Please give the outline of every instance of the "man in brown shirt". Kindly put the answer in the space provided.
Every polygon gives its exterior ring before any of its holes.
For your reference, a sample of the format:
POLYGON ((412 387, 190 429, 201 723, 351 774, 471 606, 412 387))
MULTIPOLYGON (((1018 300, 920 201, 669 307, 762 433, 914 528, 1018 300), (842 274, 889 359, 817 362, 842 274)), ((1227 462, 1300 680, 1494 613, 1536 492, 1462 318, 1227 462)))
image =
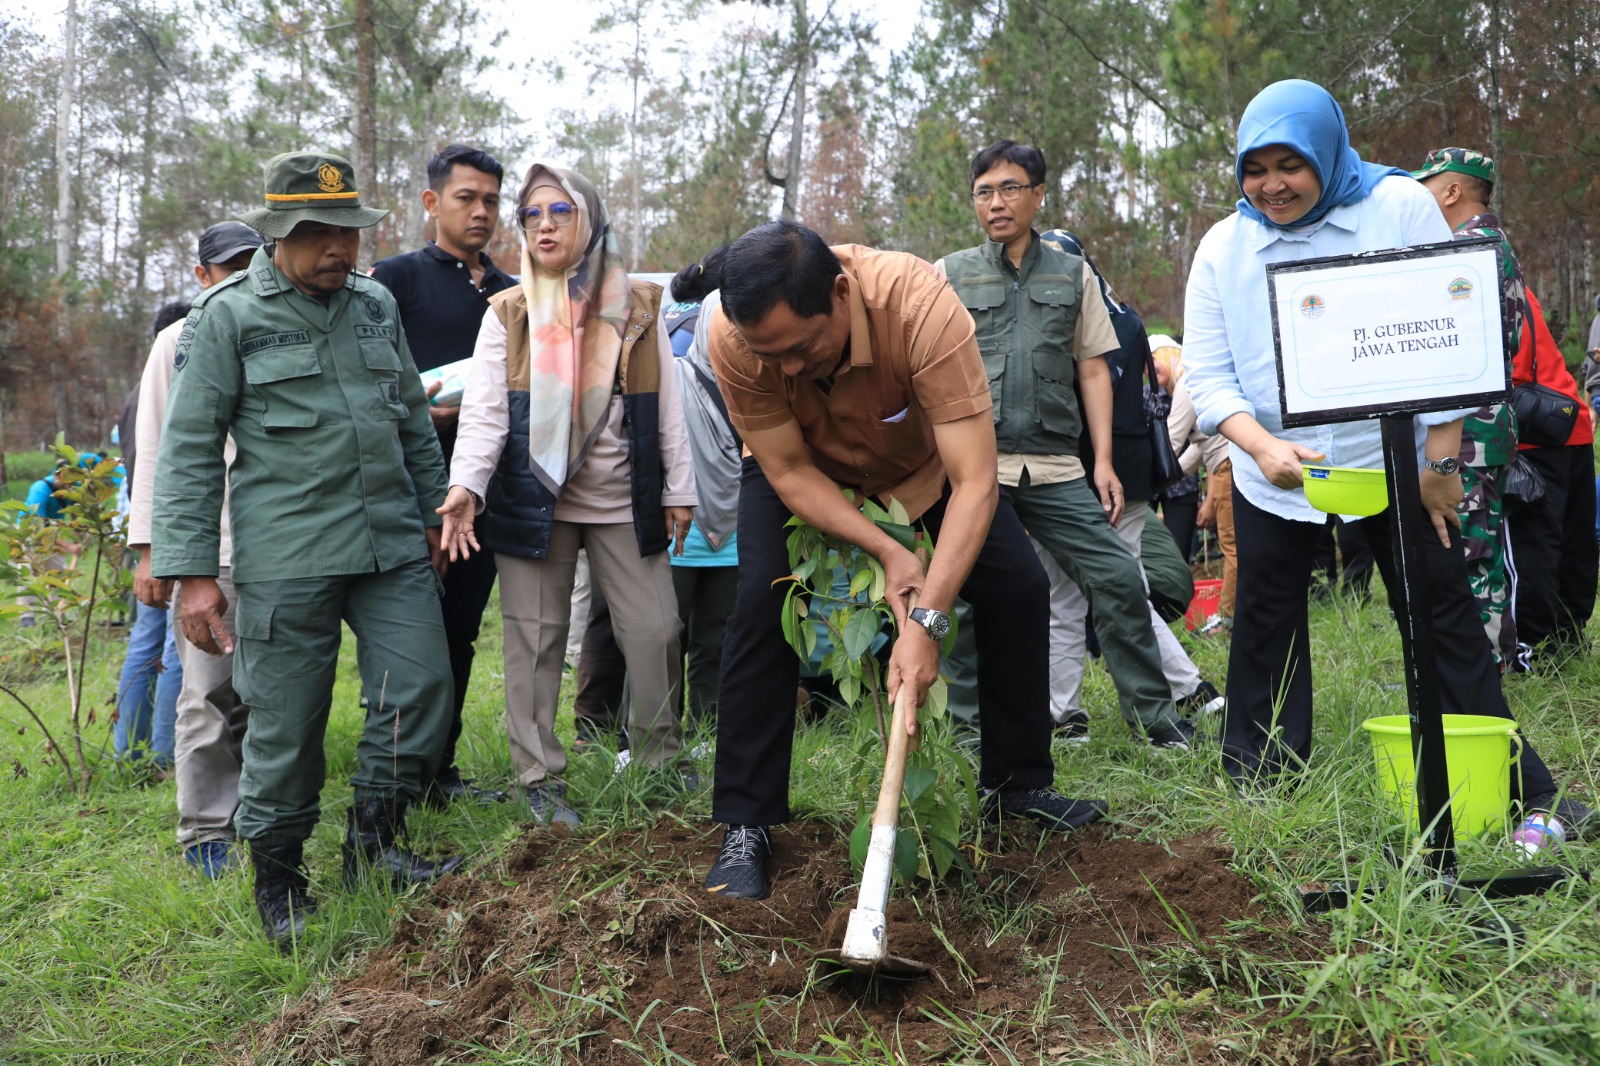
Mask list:
POLYGON ((729 623, 720 686, 713 818, 728 825, 721 853, 705 881, 709 892, 759 900, 771 891, 763 865, 771 853, 767 827, 788 820, 787 787, 799 663, 780 631, 784 587, 773 584, 790 572, 785 524, 792 515, 871 553, 885 568, 887 597, 901 633, 891 653, 887 684, 891 699, 903 683, 913 685, 919 705, 938 674, 939 639, 948 631, 947 611, 958 593, 972 605, 978 633, 982 785, 989 817, 1024 816, 1061 832, 1101 817, 1103 803, 1068 799, 1051 791, 1047 666, 1048 582, 999 483, 990 396, 970 317, 946 281, 926 263, 910 255, 849 246, 830 249, 816 233, 791 222, 772 222, 746 233, 726 254, 720 310, 710 325, 710 356, 734 424, 746 443, 739 504, 740 575, 736 606, 729 623), (914 556, 845 500, 841 487, 899 503, 937 539, 937 551, 925 577, 914 556), (908 596, 915 591, 921 606, 908 613, 908 596))

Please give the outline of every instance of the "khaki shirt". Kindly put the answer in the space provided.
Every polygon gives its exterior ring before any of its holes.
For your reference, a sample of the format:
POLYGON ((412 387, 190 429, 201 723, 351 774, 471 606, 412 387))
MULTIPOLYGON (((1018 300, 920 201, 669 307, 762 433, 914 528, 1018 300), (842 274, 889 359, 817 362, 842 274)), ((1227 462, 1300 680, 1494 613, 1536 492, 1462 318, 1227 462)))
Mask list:
MULTIPOLYGON (((1071 352, 1074 362, 1104 356, 1120 347, 1110 315, 1100 294, 1099 280, 1085 261, 1080 286, 1081 298, 1072 340, 1071 352)), ((1015 487, 1025 471, 1031 484, 1047 484, 1076 480, 1086 475, 1083 463, 1078 454, 1043 455, 1000 452, 998 456, 998 475, 1001 484, 1015 487)), ((1088 435, 1087 415, 1080 412, 1083 422, 1083 434, 1088 435)), ((934 268, 944 273, 945 261, 940 258, 934 268)), ((1025 259, 1025 269, 1032 265, 1025 259)))
POLYGON ((200 294, 179 339, 156 473, 152 534, 153 576, 217 575, 219 559, 219 516, 226 482, 231 488, 234 579, 238 583, 385 571, 427 556, 424 526, 437 526, 446 486, 444 463, 418 374, 406 344, 393 297, 380 283, 354 273, 326 302, 300 293, 261 249, 247 271, 200 294), (238 453, 231 470, 226 469, 224 446, 231 429, 238 453))
MULTIPOLYGON (((177 345, 184 323, 181 319, 170 325, 156 336, 142 375, 135 427, 137 453, 152 458, 147 462, 135 464, 130 492, 130 509, 127 540, 130 545, 150 543, 157 460, 171 382, 177 345)), ((233 553, 225 498, 220 518, 219 563, 227 567, 233 553)), ((230 467, 236 454, 231 435, 225 443, 224 462, 230 467)))
POLYGON ((945 279, 922 260, 908 254, 848 245, 833 248, 850 283, 851 325, 848 362, 838 370, 829 393, 814 382, 791 379, 757 359, 719 307, 709 328, 710 358, 735 427, 744 435, 797 422, 817 468, 839 484, 885 500, 896 498, 915 519, 940 499, 947 478, 934 441, 933 426, 989 411, 992 402, 971 318, 945 279))

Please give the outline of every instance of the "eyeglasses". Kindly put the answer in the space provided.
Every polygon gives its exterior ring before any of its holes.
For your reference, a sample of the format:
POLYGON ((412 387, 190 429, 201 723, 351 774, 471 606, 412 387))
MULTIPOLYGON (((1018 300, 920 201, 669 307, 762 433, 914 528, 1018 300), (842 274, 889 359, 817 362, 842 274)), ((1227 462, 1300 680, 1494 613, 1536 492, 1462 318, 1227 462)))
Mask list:
POLYGON ((541 226, 547 213, 550 220, 555 227, 564 228, 574 223, 579 215, 575 204, 564 201, 557 201, 544 208, 537 206, 522 207, 518 211, 519 222, 525 230, 536 230, 541 226))
POLYGON ((1040 186, 1044 183, 1030 183, 1028 184, 1004 184, 997 189, 990 187, 981 187, 973 191, 972 197, 976 204, 982 205, 990 203, 994 196, 998 193, 1002 201, 1008 203, 1016 201, 1023 191, 1030 190, 1040 186))

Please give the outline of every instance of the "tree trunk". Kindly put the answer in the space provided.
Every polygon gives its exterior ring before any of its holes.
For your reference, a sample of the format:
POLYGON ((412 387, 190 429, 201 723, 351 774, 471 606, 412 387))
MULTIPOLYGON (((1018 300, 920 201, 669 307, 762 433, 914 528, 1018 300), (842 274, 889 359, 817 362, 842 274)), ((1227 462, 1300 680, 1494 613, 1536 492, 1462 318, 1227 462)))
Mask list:
POLYGON ((644 58, 642 27, 644 13, 642 6, 635 9, 633 19, 635 38, 630 74, 632 102, 629 124, 630 186, 630 229, 629 270, 639 271, 644 243, 644 229, 642 211, 642 194, 643 170, 639 147, 640 95, 644 58))
POLYGON ((797 50, 792 122, 780 218, 791 221, 797 220, 802 169, 806 110, 806 94, 811 55, 806 7, 806 0, 795 0, 794 25, 795 42, 797 50))
MULTIPOLYGON (((1489 155, 1503 166, 1505 162, 1502 141, 1502 117, 1503 107, 1500 83, 1501 45, 1500 0, 1490 0, 1489 13, 1489 61, 1490 91, 1489 95, 1490 129, 1489 155)), ((1490 206, 1492 212, 1498 216, 1502 213, 1504 204, 1504 181, 1494 183, 1490 206)))
MULTIPOLYGON (((357 91, 355 182, 365 204, 371 206, 381 202, 377 181, 377 149, 375 89, 376 73, 374 0, 355 0, 354 27, 356 38, 357 91)), ((369 263, 375 249, 365 241, 360 259, 369 263)))
POLYGON ((71 207, 72 187, 69 156, 70 129, 76 71, 77 0, 68 0, 67 6, 63 60, 60 75, 56 132, 57 198, 55 222, 55 273, 58 278, 65 278, 71 268, 71 207))
MULTIPOLYGON (((55 270, 61 303, 57 315, 57 326, 63 352, 70 351, 71 337, 70 303, 67 290, 67 280, 72 267, 72 185, 69 147, 76 71, 77 0, 68 0, 67 7, 63 58, 60 74, 56 131, 57 200, 55 223, 55 270)), ((70 432, 68 386, 69 368, 65 359, 56 359, 51 365, 51 395, 55 418, 55 432, 65 434, 70 432)))

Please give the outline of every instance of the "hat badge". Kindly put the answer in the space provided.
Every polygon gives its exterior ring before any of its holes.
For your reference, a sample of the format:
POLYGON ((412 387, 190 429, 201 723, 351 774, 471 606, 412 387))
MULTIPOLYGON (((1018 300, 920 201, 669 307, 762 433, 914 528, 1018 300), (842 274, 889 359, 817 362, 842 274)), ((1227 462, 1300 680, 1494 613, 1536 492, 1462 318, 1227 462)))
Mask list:
POLYGON ((335 193, 343 191, 345 187, 339 168, 330 163, 323 163, 318 169, 319 188, 326 193, 335 193))

